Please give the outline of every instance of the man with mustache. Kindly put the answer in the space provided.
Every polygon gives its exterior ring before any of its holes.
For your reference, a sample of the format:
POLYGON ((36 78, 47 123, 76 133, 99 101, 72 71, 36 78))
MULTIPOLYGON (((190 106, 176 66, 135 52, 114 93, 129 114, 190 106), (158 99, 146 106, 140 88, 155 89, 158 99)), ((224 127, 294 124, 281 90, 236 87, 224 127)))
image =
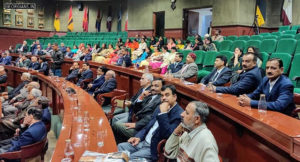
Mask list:
POLYGON ((212 85, 208 87, 211 91, 218 93, 225 93, 229 94, 238 95, 250 93, 254 91, 258 86, 260 83, 262 79, 261 73, 259 68, 258 68, 256 64, 257 60, 257 56, 255 54, 251 53, 247 53, 243 55, 242 64, 243 70, 239 75, 237 82, 233 83, 231 86, 227 87, 220 86, 216 87, 217 86, 212 85))
POLYGON ((209 110, 208 106, 204 103, 198 101, 194 101, 189 103, 184 112, 181 113, 182 122, 177 127, 172 134, 168 139, 165 146, 165 156, 171 159, 177 159, 177 161, 194 161, 203 162, 212 161, 217 162, 219 161, 218 156, 218 147, 214 137, 210 130, 207 128, 206 123, 209 114, 209 110))
POLYGON ((126 150, 130 152, 130 158, 131 160, 140 158, 144 158, 148 160, 154 161, 158 161, 157 152, 157 146, 160 141, 169 137, 180 122, 181 120, 180 114, 184 111, 177 103, 176 100, 177 100, 176 89, 174 85, 166 85, 162 87, 161 98, 162 103, 155 110, 149 123, 133 137, 128 140, 128 142, 118 144, 118 151, 124 151, 126 150))
POLYGON ((242 106, 250 106, 254 108, 257 108, 260 97, 261 94, 265 94, 265 96, 267 104, 267 109, 270 110, 281 112, 285 114, 290 115, 291 113, 295 108, 295 106, 293 98, 293 90, 294 88, 292 83, 289 78, 283 75, 283 63, 281 59, 277 58, 273 58, 269 60, 268 61, 266 65, 266 77, 263 78, 263 80, 257 89, 252 93, 247 95, 245 94, 240 96, 239 99, 239 104, 242 106))

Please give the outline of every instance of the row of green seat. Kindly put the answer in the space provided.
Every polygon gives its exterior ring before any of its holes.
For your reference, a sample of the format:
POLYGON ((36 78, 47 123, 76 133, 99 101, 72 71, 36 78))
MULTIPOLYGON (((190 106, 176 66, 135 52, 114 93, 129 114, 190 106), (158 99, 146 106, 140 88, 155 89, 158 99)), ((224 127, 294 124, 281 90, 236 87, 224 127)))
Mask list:
POLYGON ((259 48, 260 52, 272 53, 276 52, 277 53, 287 53, 291 55, 295 53, 300 53, 300 42, 295 39, 291 39, 285 38, 287 39, 282 39, 277 41, 276 39, 266 39, 261 41, 259 40, 252 40, 246 41, 242 40, 230 41, 232 40, 227 40, 220 42, 213 42, 216 44, 218 51, 234 51, 234 50, 237 46, 246 52, 247 48, 251 46, 253 46, 259 48))

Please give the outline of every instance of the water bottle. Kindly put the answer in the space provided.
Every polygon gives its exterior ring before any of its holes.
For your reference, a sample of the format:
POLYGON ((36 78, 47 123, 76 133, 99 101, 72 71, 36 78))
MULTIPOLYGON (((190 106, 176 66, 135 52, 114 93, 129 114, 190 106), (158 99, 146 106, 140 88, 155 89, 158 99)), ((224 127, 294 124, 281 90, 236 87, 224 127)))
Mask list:
POLYGON ((122 67, 126 67, 126 64, 124 60, 123 59, 122 67))
POLYGON ((147 64, 145 67, 145 73, 149 73, 149 68, 147 64))
POLYGON ((260 99, 258 105, 258 109, 259 113, 266 114, 267 110, 267 103, 265 98, 265 94, 261 94, 260 97, 260 99))
POLYGON ((72 161, 74 157, 74 151, 71 143, 71 139, 67 139, 65 140, 66 144, 65 149, 64 151, 65 155, 66 158, 70 158, 72 161))

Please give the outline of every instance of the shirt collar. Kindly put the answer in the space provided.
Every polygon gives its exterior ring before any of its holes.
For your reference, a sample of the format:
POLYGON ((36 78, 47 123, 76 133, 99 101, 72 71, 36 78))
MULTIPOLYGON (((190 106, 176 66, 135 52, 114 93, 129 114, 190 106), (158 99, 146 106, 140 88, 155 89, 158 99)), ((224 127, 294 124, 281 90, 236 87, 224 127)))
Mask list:
POLYGON ((207 128, 206 124, 204 122, 203 124, 199 126, 195 129, 188 133, 189 138, 192 139, 195 135, 200 134, 198 133, 202 131, 202 130, 207 128))
POLYGON ((269 79, 269 82, 270 86, 274 86, 279 78, 281 77, 279 76, 280 77, 276 77, 278 78, 273 81, 270 81, 269 79))
POLYGON ((226 66, 222 66, 224 67, 218 70, 217 68, 217 71, 220 75, 221 72, 225 67, 226 66))

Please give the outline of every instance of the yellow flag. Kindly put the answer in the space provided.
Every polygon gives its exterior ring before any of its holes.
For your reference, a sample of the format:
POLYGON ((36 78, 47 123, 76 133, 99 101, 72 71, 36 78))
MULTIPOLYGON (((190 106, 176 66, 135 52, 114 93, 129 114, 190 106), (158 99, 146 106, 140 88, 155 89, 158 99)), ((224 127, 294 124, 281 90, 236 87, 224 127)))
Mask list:
POLYGON ((54 25, 55 31, 60 31, 60 22, 58 9, 57 9, 55 14, 54 25))
POLYGON ((256 11, 257 18, 257 22, 258 24, 256 25, 261 26, 266 23, 265 22, 265 21, 263 16, 260 10, 259 6, 257 6, 256 11))

